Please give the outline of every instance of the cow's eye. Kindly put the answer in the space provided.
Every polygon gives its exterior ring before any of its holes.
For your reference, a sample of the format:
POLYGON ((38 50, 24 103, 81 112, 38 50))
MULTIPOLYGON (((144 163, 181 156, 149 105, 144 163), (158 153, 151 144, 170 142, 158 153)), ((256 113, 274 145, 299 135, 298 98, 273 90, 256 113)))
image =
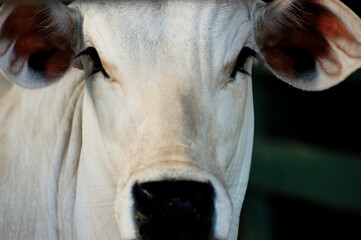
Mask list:
POLYGON ((92 70, 89 76, 91 76, 97 73, 101 72, 106 78, 110 78, 109 74, 107 73, 103 67, 99 56, 95 48, 93 47, 88 47, 88 48, 78 54, 76 57, 84 56, 88 56, 91 58, 92 64, 92 70))
POLYGON ((241 51, 239 55, 235 66, 230 76, 231 79, 235 79, 236 76, 238 72, 240 72, 247 75, 250 75, 250 73, 245 70, 245 64, 248 58, 248 57, 252 56, 257 58, 257 55, 255 51, 247 47, 244 47, 241 51))

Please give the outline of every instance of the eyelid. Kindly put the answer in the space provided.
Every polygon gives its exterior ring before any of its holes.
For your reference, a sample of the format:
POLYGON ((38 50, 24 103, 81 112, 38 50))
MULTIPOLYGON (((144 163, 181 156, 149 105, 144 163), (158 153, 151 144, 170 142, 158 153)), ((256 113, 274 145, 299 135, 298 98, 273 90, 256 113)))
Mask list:
POLYGON ((97 54, 97 50, 93 47, 88 47, 88 48, 81 52, 77 55, 74 57, 77 58, 83 56, 88 56, 90 57, 93 64, 93 69, 90 75, 91 76, 99 72, 101 72, 104 76, 105 78, 109 79, 110 77, 108 73, 105 70, 102 65, 102 63, 98 53, 97 54), (99 65, 101 66, 96 66, 99 65))
POLYGON ((233 71, 230 76, 233 80, 236 76, 238 71, 239 72, 244 73, 244 74, 249 75, 251 74, 245 70, 244 67, 245 64, 247 60, 250 56, 254 57, 258 59, 259 57, 257 53, 255 51, 248 47, 244 47, 241 51, 237 59, 237 61, 233 70, 233 71))

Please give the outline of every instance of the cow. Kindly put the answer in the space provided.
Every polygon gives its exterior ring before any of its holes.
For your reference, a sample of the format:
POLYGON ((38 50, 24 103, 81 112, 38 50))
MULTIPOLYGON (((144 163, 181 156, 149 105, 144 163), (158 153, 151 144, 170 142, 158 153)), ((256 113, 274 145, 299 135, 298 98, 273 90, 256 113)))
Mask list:
POLYGON ((276 76, 295 87, 311 91, 319 91, 336 85, 361 66, 361 21, 353 12, 338 0, 224 0, 86 1, 77 1, 65 4, 59 1, 32 0, 4 1, 0 9, 0 66, 2 78, 10 81, 13 85, 0 99, 0 239, 51 239, 192 240, 237 240, 239 218, 247 184, 251 161, 254 125, 251 72, 254 64, 264 63, 276 76))

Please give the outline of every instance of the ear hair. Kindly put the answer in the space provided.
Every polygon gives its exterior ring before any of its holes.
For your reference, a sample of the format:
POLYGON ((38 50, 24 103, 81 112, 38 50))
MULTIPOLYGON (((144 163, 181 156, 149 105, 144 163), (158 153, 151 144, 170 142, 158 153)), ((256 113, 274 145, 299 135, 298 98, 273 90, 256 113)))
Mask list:
MULTIPOLYGON (((51 41, 55 41, 60 44, 58 47, 66 49, 71 46, 62 46, 63 44, 70 43, 74 43, 74 41, 69 41, 69 39, 73 39, 76 35, 75 28, 76 24, 73 18, 70 14, 63 14, 67 12, 58 10, 62 8, 66 8, 63 3, 50 1, 52 3, 43 4, 45 5, 37 8, 33 16, 30 20, 46 38, 51 41), (62 39, 67 39, 67 41, 62 41, 62 39)), ((40 4, 37 2, 37 6, 40 4)))
MULTIPOLYGON (((263 7, 263 8, 259 13, 260 18, 258 19, 256 28, 261 28, 263 33, 264 34, 258 35, 260 39, 257 39, 257 42, 268 42, 276 36, 279 36, 279 31, 289 30, 296 31, 303 31, 307 30, 307 26, 311 24, 312 20, 312 10, 311 12, 312 4, 307 4, 307 0, 276 0, 271 2, 267 3, 267 7, 263 7)), ((277 44, 276 40, 273 44, 277 44)))
POLYGON ((361 21, 353 12, 338 0, 275 0, 272 2, 260 4, 256 7, 254 15, 255 23, 255 38, 256 50, 271 70, 280 78, 294 86, 307 90, 321 90, 332 86, 338 83, 354 70, 360 66, 361 51, 361 21))
POLYGON ((6 73, 12 81, 22 86, 29 88, 38 88, 48 85, 62 77, 69 68, 76 52, 80 49, 80 45, 82 44, 80 30, 81 18, 76 10, 69 8, 58 0, 18 0, 11 3, 7 2, 0 8, 2 15, 0 14, 1 23, 0 30, 0 66, 6 73))

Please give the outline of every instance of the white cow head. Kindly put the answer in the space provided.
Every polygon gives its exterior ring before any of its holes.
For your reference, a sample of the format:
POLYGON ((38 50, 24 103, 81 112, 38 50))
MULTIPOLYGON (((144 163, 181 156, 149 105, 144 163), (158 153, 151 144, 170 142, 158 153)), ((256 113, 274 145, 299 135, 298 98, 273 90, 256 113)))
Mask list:
POLYGON ((246 188, 250 165, 253 136, 253 109, 251 79, 251 70, 256 58, 264 63, 279 77, 294 86, 309 90, 321 90, 335 85, 361 65, 361 23, 357 16, 337 0, 279 0, 264 2, 260 0, 188 1, 76 1, 68 7, 59 2, 39 1, 6 2, 1 9, 0 66, 12 82, 26 88, 41 88, 61 79, 70 68, 84 69, 85 79, 82 135, 83 147, 78 172, 78 188, 75 206, 73 236, 82 239, 236 239, 239 215, 246 188))

